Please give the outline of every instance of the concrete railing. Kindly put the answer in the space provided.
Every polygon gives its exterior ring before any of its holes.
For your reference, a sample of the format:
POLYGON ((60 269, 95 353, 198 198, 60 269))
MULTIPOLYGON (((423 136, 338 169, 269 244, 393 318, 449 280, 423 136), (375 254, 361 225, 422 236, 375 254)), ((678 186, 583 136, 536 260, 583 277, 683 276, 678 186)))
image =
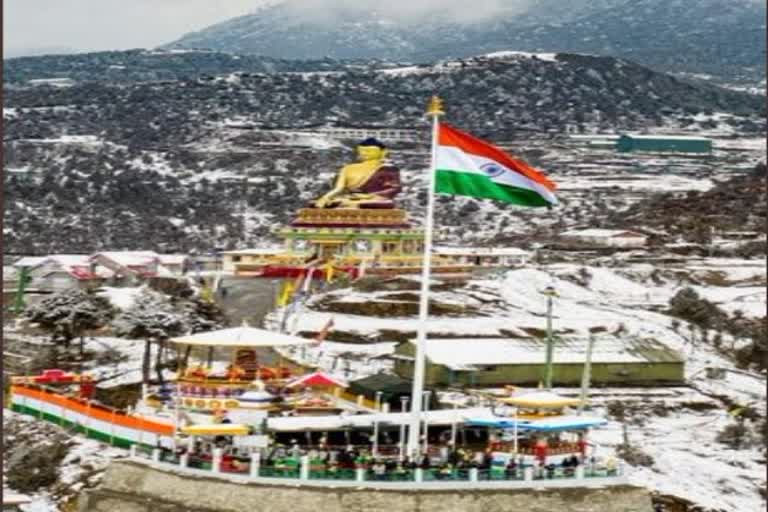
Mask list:
POLYGON ((264 467, 257 453, 249 459, 240 459, 236 465, 231 462, 224 463, 222 453, 218 450, 202 463, 187 454, 179 456, 165 454, 159 450, 142 450, 131 446, 131 460, 162 470, 194 476, 205 476, 225 479, 242 483, 254 483, 318 487, 355 487, 405 489, 467 489, 596 487, 628 484, 625 467, 619 467, 615 471, 579 466, 566 473, 561 469, 537 471, 528 465, 512 474, 503 471, 471 469, 446 471, 418 468, 413 471, 377 473, 367 468, 329 470, 320 469, 312 464, 308 457, 301 457, 297 465, 277 467, 264 467))

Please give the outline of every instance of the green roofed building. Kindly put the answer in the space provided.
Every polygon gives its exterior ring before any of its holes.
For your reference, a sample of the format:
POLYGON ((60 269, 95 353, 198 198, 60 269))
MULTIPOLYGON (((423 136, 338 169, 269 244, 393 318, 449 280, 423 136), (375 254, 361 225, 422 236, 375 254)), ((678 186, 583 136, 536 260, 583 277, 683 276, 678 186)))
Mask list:
POLYGON ((661 135, 622 135, 617 142, 616 147, 618 152, 648 152, 671 153, 686 153, 699 154, 710 153, 712 150, 712 140, 704 137, 661 135))
MULTIPOLYGON (((536 385, 543 380, 546 341, 535 338, 516 339, 504 338, 482 338, 478 339, 428 339, 426 349, 426 374, 425 381, 428 386, 443 385, 475 386, 536 385)), ((656 340, 647 339, 607 337, 597 338, 593 349, 591 375, 593 385, 678 384, 684 382, 684 361, 681 355, 656 340)), ((584 338, 555 339, 553 374, 554 385, 578 386, 581 381, 588 340, 584 338)), ((403 378, 412 379, 414 365, 415 341, 399 345, 395 355, 395 372, 403 378)))

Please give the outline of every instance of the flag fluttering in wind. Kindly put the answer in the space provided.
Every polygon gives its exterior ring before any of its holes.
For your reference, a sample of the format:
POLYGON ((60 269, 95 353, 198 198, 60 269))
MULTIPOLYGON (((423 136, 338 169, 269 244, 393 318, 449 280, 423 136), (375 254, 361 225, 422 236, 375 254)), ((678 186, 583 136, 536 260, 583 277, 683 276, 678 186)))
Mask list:
POLYGON ((290 302, 294 292, 296 289, 296 285, 294 281, 290 281, 286 280, 282 284, 280 292, 278 298, 277 302, 277 306, 282 307, 287 306, 290 302))
POLYGON ((535 207, 556 205, 557 200, 554 194, 555 184, 540 172, 524 162, 509 155, 495 146, 444 123, 439 123, 435 164, 436 176, 434 192, 503 201, 517 205, 535 207))
POLYGON ((320 345, 324 340, 327 336, 330 331, 334 326, 334 321, 332 316, 324 327, 319 331, 314 340, 315 345, 320 345))

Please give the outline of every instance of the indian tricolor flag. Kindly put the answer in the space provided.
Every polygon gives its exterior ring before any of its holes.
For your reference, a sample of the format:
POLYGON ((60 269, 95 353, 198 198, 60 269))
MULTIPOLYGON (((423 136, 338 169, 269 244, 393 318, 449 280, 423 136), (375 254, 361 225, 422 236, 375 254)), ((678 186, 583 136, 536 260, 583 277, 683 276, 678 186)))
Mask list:
POLYGON ((441 122, 438 129, 438 143, 435 162, 436 176, 435 192, 497 200, 524 206, 550 206, 558 203, 554 194, 555 184, 541 173, 521 160, 516 159, 490 144, 441 122))

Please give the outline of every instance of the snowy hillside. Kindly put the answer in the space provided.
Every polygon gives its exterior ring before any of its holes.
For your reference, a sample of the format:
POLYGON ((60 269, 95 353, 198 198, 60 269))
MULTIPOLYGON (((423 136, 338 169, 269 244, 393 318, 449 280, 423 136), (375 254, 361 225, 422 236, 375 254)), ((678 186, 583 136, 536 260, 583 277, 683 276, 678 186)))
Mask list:
MULTIPOLYGON (((509 271, 494 278, 472 280, 461 286, 438 285, 433 297, 433 314, 428 325, 430 337, 530 337, 543 335, 546 302, 539 291, 551 283, 560 293, 554 304, 554 329, 564 339, 585 337, 598 330, 598 343, 619 350, 634 338, 661 341, 685 356, 687 386, 663 388, 631 388, 603 387, 593 390, 591 407, 613 419, 606 428, 596 430, 591 437, 599 452, 616 450, 623 442, 622 423, 628 424, 629 441, 650 459, 634 463, 631 482, 686 500, 706 511, 740 512, 764 507, 766 437, 766 373, 741 367, 734 358, 734 351, 749 341, 725 334, 719 348, 710 343, 716 332, 705 333, 665 312, 671 298, 690 280, 709 272, 725 273, 727 286, 696 286, 697 291, 729 310, 740 307, 734 297, 742 294, 754 301, 754 308, 743 308, 747 316, 764 317, 766 305, 765 268, 760 261, 708 259, 677 266, 618 263, 611 267, 560 264, 509 271), (741 407, 751 411, 738 442, 725 435, 738 427, 732 413, 741 407), (725 368, 724 378, 710 379, 705 368, 725 368), (754 282, 754 286, 740 286, 742 280, 754 282)), ((400 342, 414 336, 415 316, 381 315, 382 305, 400 304, 408 300, 392 284, 389 291, 338 290, 315 297, 295 323, 300 332, 318 332, 332 314, 335 326, 328 339, 376 343, 376 351, 387 350, 387 343, 400 342), (350 314, 347 305, 357 304, 359 314, 350 314)), ((334 342, 290 354, 341 376, 362 375, 380 370, 381 359, 373 359, 359 344, 334 342), (338 363, 344 352, 357 360, 350 365, 338 363)), ((562 388, 558 392, 577 397, 578 389, 562 388)), ((404 280, 398 286, 412 290, 404 280)), ((474 351, 470 340, 464 350, 474 351)))
POLYGON ((64 77, 79 81, 124 82, 190 79, 203 75, 212 75, 235 72, 256 73, 268 73, 284 71, 320 71, 336 68, 339 64, 329 60, 300 61, 202 50, 138 50, 110 51, 89 53, 11 58, 3 60, 3 81, 7 84, 22 84, 29 81, 64 77))
MULTIPOLYGON (((289 220, 296 208, 320 194, 339 167, 350 161, 352 141, 319 131, 326 126, 413 129, 410 141, 388 141, 407 184, 402 203, 418 221, 422 207, 423 171, 427 164, 427 134, 421 111, 428 96, 437 91, 444 93, 451 123, 504 146, 562 181, 562 200, 573 198, 575 208, 543 217, 547 225, 563 226, 592 220, 591 211, 621 206, 655 190, 703 190, 731 171, 750 171, 761 157, 759 146, 747 144, 764 125, 759 97, 687 83, 620 60, 575 55, 505 52, 429 66, 349 69, 345 71, 265 74, 232 73, 216 77, 136 83, 78 82, 59 88, 14 85, 6 90, 4 110, 6 189, 4 238, 7 252, 90 252, 100 249, 153 249, 165 252, 239 247, 267 242, 272 228, 289 220), (566 131, 615 133, 619 130, 690 131, 721 137, 722 147, 709 159, 623 155, 588 147, 564 135, 566 131), (615 185, 627 194, 603 193, 615 185)), ((479 242, 532 230, 526 213, 492 203, 442 198, 446 233, 472 233, 479 242), (486 227, 468 229, 464 221, 486 227)))

